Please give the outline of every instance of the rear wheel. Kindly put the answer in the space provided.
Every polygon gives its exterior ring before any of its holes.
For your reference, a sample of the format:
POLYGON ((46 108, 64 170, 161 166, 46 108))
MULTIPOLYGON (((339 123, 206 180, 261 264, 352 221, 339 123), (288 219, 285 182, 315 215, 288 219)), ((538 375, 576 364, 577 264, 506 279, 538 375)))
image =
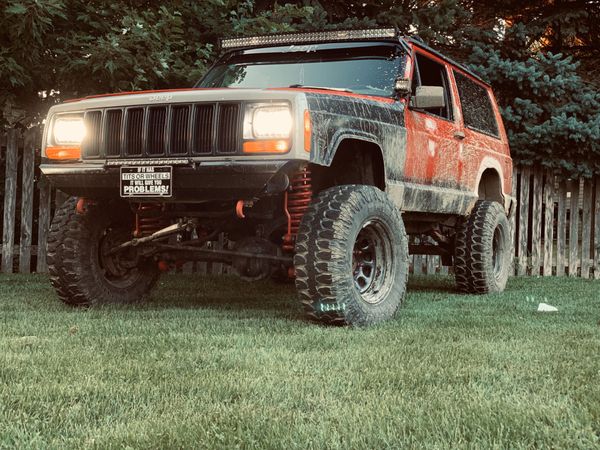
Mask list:
POLYGON ((76 213, 76 198, 71 198, 58 208, 51 226, 48 241, 48 259, 51 282, 63 302, 73 305, 88 305, 111 302, 126 303, 137 301, 144 297, 154 285, 159 275, 156 263, 149 259, 140 258, 135 249, 123 251, 110 255, 109 250, 131 238, 131 213, 125 208, 120 208, 116 205, 103 204, 91 205, 84 214, 76 213))
POLYGON ((478 201, 469 216, 460 223, 456 234, 455 243, 454 272, 458 289, 462 292, 480 294, 504 291, 510 272, 511 243, 510 226, 503 208, 499 203, 488 201, 478 201))
POLYGON ((307 315, 311 319, 331 324, 370 325, 392 318, 400 306, 405 293, 408 271, 408 249, 407 238, 400 213, 383 192, 372 186, 346 185, 331 188, 324 191, 314 200, 302 221, 297 238, 294 262, 296 273, 296 285, 307 315))

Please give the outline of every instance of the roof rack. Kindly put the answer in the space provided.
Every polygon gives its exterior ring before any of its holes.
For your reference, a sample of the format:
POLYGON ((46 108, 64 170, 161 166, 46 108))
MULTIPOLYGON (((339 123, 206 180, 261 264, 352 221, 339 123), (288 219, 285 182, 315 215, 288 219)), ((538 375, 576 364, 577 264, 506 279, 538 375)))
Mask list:
POLYGON ((372 28, 368 29, 319 31, 315 32, 296 32, 272 34, 247 37, 220 39, 220 47, 225 50, 246 49, 257 47, 266 47, 282 45, 312 44, 330 42, 365 41, 390 41, 398 43, 403 46, 406 51, 411 52, 408 43, 416 45, 459 68, 482 83, 489 85, 486 81, 464 66, 456 62, 427 45, 421 37, 416 35, 408 36, 402 36, 397 28, 372 28))

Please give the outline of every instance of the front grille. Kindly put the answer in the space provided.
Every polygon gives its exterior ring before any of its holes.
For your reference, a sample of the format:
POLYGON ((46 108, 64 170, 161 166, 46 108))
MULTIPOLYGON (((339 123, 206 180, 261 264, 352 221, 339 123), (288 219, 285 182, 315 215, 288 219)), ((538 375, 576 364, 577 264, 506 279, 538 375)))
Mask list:
POLYGON ((86 124, 87 134, 82 144, 82 155, 84 159, 101 158, 164 158, 172 156, 214 156, 240 154, 242 144, 242 103, 219 102, 188 104, 159 105, 119 108, 108 108, 99 110, 87 111, 84 119, 86 124))

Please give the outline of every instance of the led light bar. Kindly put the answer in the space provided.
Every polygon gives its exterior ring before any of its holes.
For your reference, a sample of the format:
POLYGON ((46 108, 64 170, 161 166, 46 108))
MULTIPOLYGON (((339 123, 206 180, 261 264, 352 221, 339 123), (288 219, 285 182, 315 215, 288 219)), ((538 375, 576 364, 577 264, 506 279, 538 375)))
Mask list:
POLYGON ((357 40, 392 39, 398 36, 397 30, 393 28, 387 28, 383 29, 343 30, 317 32, 297 33, 277 34, 226 39, 221 40, 221 49, 243 48, 265 46, 270 46, 280 44, 300 44, 339 41, 357 40))

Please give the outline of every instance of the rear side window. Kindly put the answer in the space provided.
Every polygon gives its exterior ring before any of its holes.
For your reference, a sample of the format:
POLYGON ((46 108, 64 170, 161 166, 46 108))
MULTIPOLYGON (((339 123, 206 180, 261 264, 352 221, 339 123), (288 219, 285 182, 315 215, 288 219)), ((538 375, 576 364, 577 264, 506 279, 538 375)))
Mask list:
POLYGON ((465 126, 491 135, 497 137, 499 137, 498 126, 489 94, 486 88, 460 73, 454 71, 454 75, 456 82, 460 99, 465 126))

